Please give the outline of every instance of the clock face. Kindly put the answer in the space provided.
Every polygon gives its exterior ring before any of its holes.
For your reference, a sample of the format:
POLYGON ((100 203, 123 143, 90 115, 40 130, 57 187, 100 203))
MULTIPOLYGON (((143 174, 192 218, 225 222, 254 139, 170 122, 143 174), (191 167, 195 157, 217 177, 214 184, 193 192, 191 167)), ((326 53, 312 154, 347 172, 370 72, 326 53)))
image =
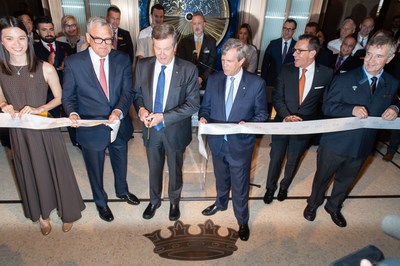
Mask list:
MULTIPOLYGON (((191 25, 192 14, 199 11, 202 12, 206 20, 205 32, 215 38, 217 45, 222 41, 228 29, 230 17, 230 9, 228 0, 161 0, 156 1, 165 8, 165 13, 164 22, 174 25, 178 33, 178 42, 187 35, 193 33, 191 25)), ((148 17, 151 17, 150 13, 148 17)))

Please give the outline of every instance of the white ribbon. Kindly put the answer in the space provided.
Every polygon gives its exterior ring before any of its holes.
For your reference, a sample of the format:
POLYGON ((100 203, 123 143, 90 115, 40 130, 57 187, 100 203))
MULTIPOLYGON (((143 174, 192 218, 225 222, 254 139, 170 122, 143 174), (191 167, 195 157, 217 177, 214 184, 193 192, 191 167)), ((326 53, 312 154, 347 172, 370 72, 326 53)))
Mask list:
MULTIPOLYGON (((73 124, 69 118, 51 118, 34 115, 26 114, 20 117, 13 118, 8 114, 4 113, 0 113, 0 128, 18 128, 33 129, 37 130, 64 127, 70 126, 73 124)), ((119 120, 113 124, 109 124, 107 120, 81 120, 77 120, 78 127, 89 127, 96 126, 102 124, 108 126, 112 129, 110 137, 112 142, 115 140, 119 130, 120 122, 119 120)))
POLYGON ((385 120, 379 117, 369 117, 366 119, 360 119, 356 117, 350 117, 348 118, 327 119, 297 122, 281 122, 255 123, 233 124, 225 124, 211 123, 205 124, 199 123, 198 137, 200 154, 207 159, 207 153, 204 142, 204 135, 252 134, 288 135, 314 134, 350 130, 363 128, 380 129, 400 129, 400 118, 393 121, 385 120))

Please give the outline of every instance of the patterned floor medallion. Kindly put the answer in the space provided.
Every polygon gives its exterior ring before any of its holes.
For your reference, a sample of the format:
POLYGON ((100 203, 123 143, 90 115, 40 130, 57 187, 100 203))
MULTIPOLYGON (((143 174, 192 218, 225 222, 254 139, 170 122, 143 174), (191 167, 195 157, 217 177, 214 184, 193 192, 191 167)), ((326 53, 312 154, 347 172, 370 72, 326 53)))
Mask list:
POLYGON ((151 240, 155 246, 154 251, 155 253, 164 258, 176 260, 186 260, 191 261, 208 260, 220 258, 232 255, 237 249, 236 242, 238 238, 238 234, 236 230, 228 228, 228 235, 223 237, 218 234, 219 225, 214 225, 213 221, 209 219, 203 224, 198 224, 201 231, 199 234, 194 235, 189 233, 188 230, 190 226, 189 224, 184 224, 180 221, 176 221, 173 226, 168 227, 172 234, 169 238, 164 238, 160 235, 161 229, 155 231, 144 236, 151 240))

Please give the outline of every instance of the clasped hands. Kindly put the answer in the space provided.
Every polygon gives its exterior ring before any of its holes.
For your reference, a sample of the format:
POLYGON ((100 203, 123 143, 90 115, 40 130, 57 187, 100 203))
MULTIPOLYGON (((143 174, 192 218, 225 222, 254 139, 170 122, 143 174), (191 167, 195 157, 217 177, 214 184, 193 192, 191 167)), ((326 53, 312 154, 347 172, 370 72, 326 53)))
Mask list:
MULTIPOLYGON (((107 124, 113 124, 118 121, 119 121, 122 114, 122 112, 118 109, 114 109, 111 113, 108 119, 107 124)), ((76 128, 80 125, 78 125, 78 120, 80 120, 80 116, 76 113, 72 113, 68 116, 71 121, 72 122, 71 127, 76 128)))
POLYGON ((139 114, 140 120, 144 123, 145 127, 150 128, 155 126, 163 122, 164 118, 162 113, 151 113, 146 109, 143 107, 139 110, 139 114))

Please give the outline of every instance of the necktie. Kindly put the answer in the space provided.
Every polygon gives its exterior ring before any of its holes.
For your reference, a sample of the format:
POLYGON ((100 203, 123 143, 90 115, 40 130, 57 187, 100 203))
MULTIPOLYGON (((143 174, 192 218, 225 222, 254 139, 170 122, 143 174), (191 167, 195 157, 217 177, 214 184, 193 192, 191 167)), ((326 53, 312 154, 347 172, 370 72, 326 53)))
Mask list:
MULTIPOLYGON (((163 113, 163 100, 164 96, 165 78, 165 71, 166 67, 167 66, 163 65, 161 67, 160 75, 159 73, 157 84, 156 93, 154 105, 154 113, 163 113)), ((161 130, 163 127, 163 123, 160 123, 156 125, 155 128, 157 131, 161 130)))
POLYGON ((344 58, 339 56, 338 60, 335 66, 334 72, 336 73, 340 67, 342 63, 343 59, 344 58))
POLYGON ((100 61, 100 83, 104 93, 108 100, 108 93, 106 77, 104 67, 105 58, 101 58, 100 61))
POLYGON ((199 38, 197 38, 196 46, 197 58, 199 58, 201 50, 201 39, 199 38))
POLYGON ((226 120, 228 120, 233 103, 233 99, 234 83, 235 78, 233 77, 230 78, 231 81, 229 90, 227 98, 225 105, 226 115, 226 120))
POLYGON ((302 74, 299 80, 299 104, 301 104, 303 100, 304 89, 306 81, 306 77, 305 74, 307 70, 308 69, 303 68, 302 70, 302 74))
POLYGON ((113 45, 115 50, 117 50, 118 37, 116 31, 116 29, 113 33, 113 45))
POLYGON ((48 47, 49 46, 51 54, 52 53, 56 52, 55 51, 55 50, 52 43, 47 43, 48 47))
POLYGON ((373 95, 375 91, 376 87, 377 77, 376 78, 375 76, 371 78, 371 83, 370 87, 371 95, 373 95))
POLYGON ((285 58, 287 54, 287 49, 288 49, 286 40, 284 43, 284 47, 282 55, 282 64, 285 60, 285 58))
POLYGON ((360 44, 363 48, 364 46, 364 38, 362 38, 360 42, 360 44))

